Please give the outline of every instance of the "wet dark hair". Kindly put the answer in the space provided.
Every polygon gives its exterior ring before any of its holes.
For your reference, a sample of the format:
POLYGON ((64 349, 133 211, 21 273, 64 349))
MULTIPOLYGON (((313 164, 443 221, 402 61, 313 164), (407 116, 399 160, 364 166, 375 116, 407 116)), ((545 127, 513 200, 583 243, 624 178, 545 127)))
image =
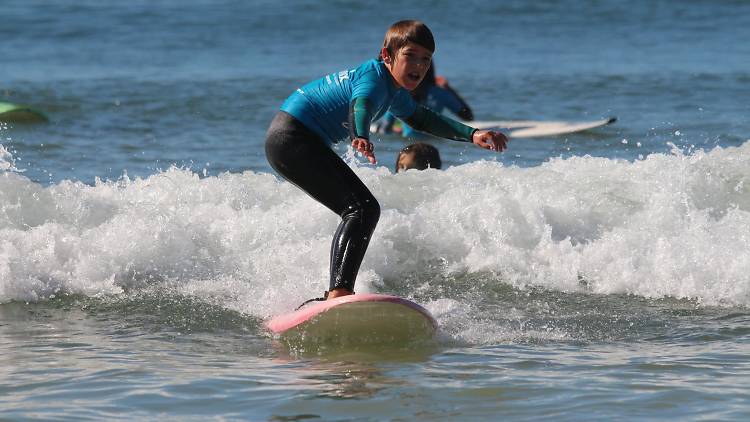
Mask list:
POLYGON ((385 35, 383 45, 392 57, 396 52, 409 43, 414 43, 423 47, 433 53, 435 50, 435 44, 433 35, 429 28, 423 22, 416 20, 401 20, 390 26, 385 35))
POLYGON ((425 143, 419 142, 417 143, 411 144, 402 149, 397 156, 395 170, 397 174, 400 170, 398 166, 399 159, 405 154, 413 154, 414 160, 414 166, 409 168, 424 170, 428 168, 440 169, 442 164, 439 152, 437 148, 425 143))

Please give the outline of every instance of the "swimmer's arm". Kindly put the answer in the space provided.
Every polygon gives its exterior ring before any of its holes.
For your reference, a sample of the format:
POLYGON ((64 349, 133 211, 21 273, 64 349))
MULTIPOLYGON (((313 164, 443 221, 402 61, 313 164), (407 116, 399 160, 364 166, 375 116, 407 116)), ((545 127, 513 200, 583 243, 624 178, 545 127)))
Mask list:
POLYGON ((498 151, 502 151, 506 149, 507 139, 503 133, 491 131, 481 131, 472 127, 468 126, 437 113, 419 104, 414 113, 405 119, 406 123, 418 130, 423 131, 444 138, 464 142, 471 142, 483 148, 498 151))
POLYGON ((466 121, 474 120, 473 112, 469 106, 466 102, 447 82, 441 87, 453 95, 454 99, 457 103, 451 111, 455 112, 457 116, 466 121))
POLYGON ((370 163, 375 164, 376 162, 373 145, 369 140, 369 129, 372 117, 372 110, 369 101, 364 97, 357 97, 350 104, 348 123, 349 132, 352 140, 352 146, 363 155, 367 158, 370 163))

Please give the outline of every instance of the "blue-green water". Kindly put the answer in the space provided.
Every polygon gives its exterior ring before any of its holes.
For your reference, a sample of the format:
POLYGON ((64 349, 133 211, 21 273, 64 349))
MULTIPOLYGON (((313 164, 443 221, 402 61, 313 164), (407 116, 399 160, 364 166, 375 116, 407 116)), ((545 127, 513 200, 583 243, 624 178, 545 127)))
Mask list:
POLYGON ((9 2, 0 8, 0 101, 29 104, 48 113, 49 124, 0 124, 0 420, 497 420, 745 420, 749 415, 750 343, 750 112, 750 44, 750 5, 743 2, 491 2, 291 2, 187 1, 149 2, 39 1, 9 2), (382 217, 359 275, 358 291, 398 294, 415 300, 431 310, 442 328, 434 343, 365 350, 290 351, 265 332, 262 322, 325 290, 329 247, 337 217, 271 173, 263 154, 263 134, 278 105, 299 85, 322 74, 351 67, 375 55, 389 23, 414 16, 427 22, 437 37, 436 67, 467 100, 480 120, 588 120, 617 115, 616 124, 583 134, 512 141, 506 154, 495 156, 463 144, 438 143, 447 170, 393 174, 390 170, 404 140, 386 137, 375 143, 380 166, 368 166, 339 147, 382 204, 382 217))

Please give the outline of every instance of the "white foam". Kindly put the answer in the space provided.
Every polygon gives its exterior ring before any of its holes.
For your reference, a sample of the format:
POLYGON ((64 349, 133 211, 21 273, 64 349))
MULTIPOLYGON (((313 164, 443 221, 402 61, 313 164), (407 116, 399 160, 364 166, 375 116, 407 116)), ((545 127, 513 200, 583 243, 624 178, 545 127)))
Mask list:
MULTIPOLYGON (((26 170, 16 168, 16 164, 15 159, 10 151, 9 151, 0 143, 0 171, 6 171, 22 173, 26 170)), ((1 132, 6 129, 6 123, 0 122, 0 135, 2 134, 1 132)), ((11 138, 6 138, 9 140, 11 138)))
MULTIPOLYGON (((536 286, 559 291, 590 291, 594 293, 627 293, 648 297, 692 298, 707 304, 750 306, 750 142, 736 148, 718 148, 709 152, 654 154, 635 162, 589 157, 555 159, 535 168, 506 167, 496 162, 480 161, 443 170, 411 171, 396 176, 384 168, 363 167, 355 169, 382 204, 381 219, 360 272, 357 291, 375 291, 383 280, 397 280, 439 261, 444 273, 494 273, 498 281, 521 287, 536 286)), ((67 181, 44 187, 11 170, 0 173, 0 301, 45 299, 63 292, 94 296, 114 294, 146 284, 168 283, 192 294, 253 315, 264 316, 284 312, 304 299, 320 295, 327 286, 330 241, 339 218, 291 185, 269 174, 249 172, 201 178, 187 170, 173 169, 142 179, 98 182, 93 186, 67 181)))

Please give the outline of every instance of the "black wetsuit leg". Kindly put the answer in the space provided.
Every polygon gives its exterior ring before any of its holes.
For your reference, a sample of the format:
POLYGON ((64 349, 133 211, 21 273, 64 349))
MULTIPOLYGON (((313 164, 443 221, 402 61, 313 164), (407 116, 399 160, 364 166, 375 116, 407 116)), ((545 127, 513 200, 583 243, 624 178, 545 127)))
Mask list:
POLYGON ((269 128, 265 145, 267 159, 276 172, 337 214, 342 218, 334 236, 331 249, 330 276, 330 284, 329 289, 344 288, 353 292, 357 274, 373 232, 380 216, 380 206, 369 190, 346 163, 317 135, 292 116, 282 111, 277 114, 269 128))

